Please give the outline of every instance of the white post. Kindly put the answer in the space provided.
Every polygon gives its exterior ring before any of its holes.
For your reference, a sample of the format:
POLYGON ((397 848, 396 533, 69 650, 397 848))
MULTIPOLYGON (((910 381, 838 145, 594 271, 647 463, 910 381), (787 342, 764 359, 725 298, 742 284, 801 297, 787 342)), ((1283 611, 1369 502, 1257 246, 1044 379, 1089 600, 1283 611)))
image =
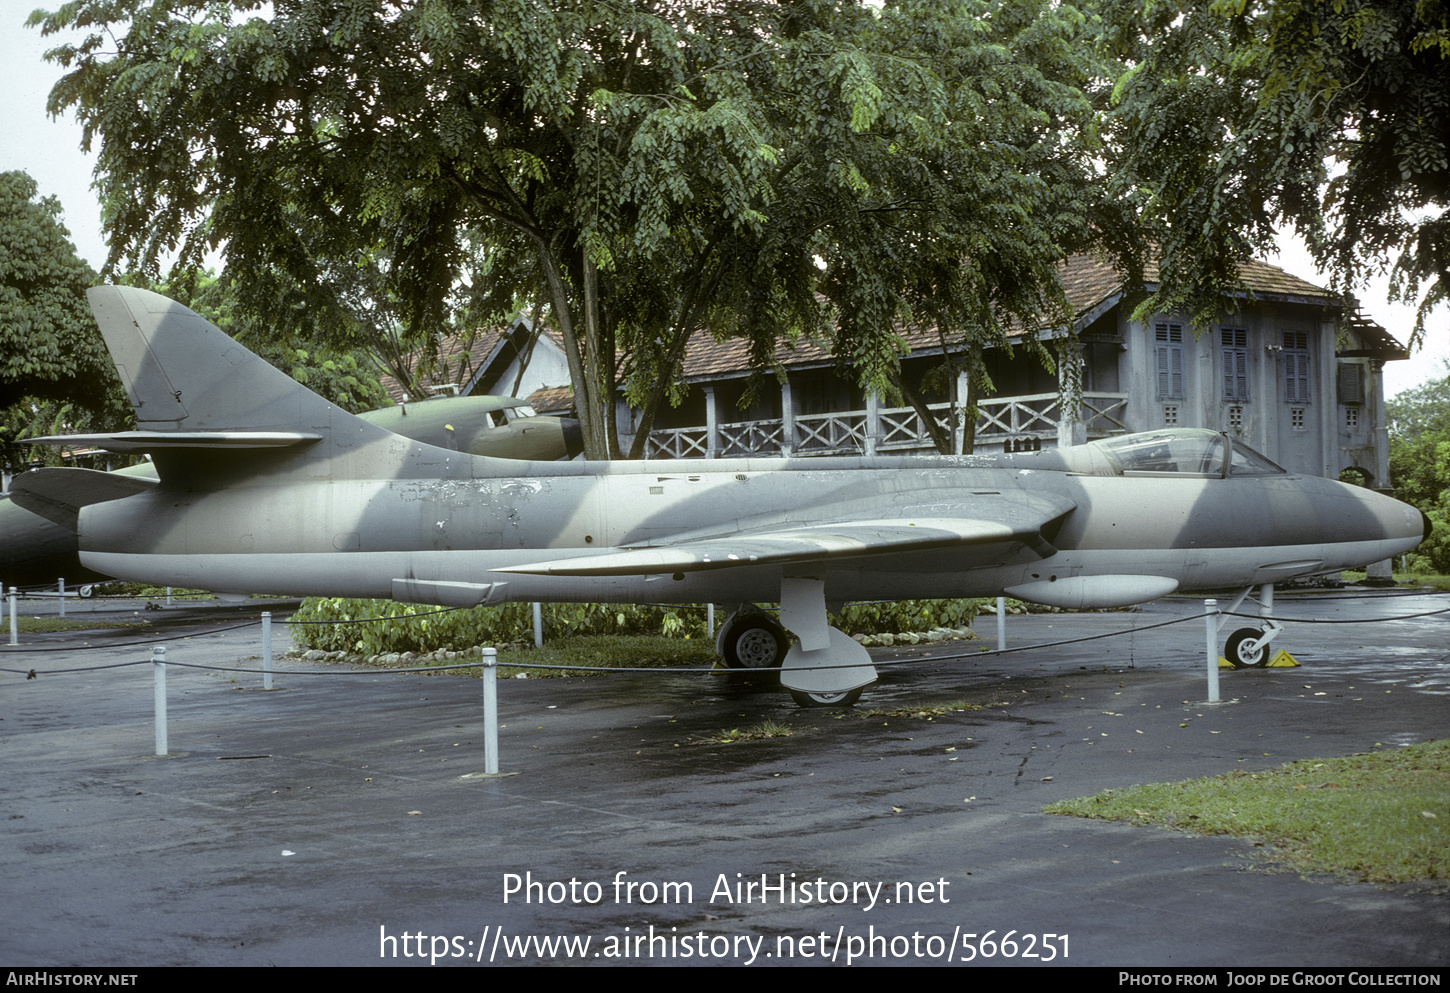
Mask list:
POLYGON ((962 452, 966 428, 965 422, 968 415, 967 404, 970 393, 970 383, 969 374, 964 371, 958 373, 957 377, 955 397, 953 404, 953 415, 954 425, 952 444, 952 450, 954 454, 962 452))
POLYGON ((1217 614, 1217 599, 1209 598, 1204 601, 1206 624, 1206 647, 1207 669, 1208 703, 1219 702, 1219 676, 1218 655, 1216 643, 1217 625, 1215 618, 1217 614))
POLYGON ((997 651, 1005 651, 1006 645, 1005 616, 1006 616, 1005 597, 999 596, 996 601, 997 645, 997 651))
POLYGON ((58 580, 59 600, 59 617, 64 620, 65 614, 65 582, 63 577, 58 580))
POLYGON ((18 589, 12 585, 9 590, 9 626, 10 632, 9 645, 18 645, 18 626, 17 613, 18 589))
POLYGON ((716 405, 715 387, 704 387, 706 410, 706 458, 719 458, 720 442, 718 424, 718 413, 716 405))
POLYGON ((873 390, 866 396, 866 403, 863 454, 869 457, 874 457, 877 452, 877 445, 880 435, 880 396, 873 390))
POLYGON ((168 586, 166 594, 166 604, 168 607, 172 605, 172 587, 168 586))
POLYGON ((715 632, 714 612, 715 608, 713 602, 707 605, 707 637, 713 637, 715 632))
POLYGON ((785 457, 791 457, 794 451, 796 438, 795 427, 795 412, 790 381, 787 377, 781 380, 781 404, 782 420, 781 455, 785 457))
POLYGON ((482 665, 481 679, 483 686, 485 774, 495 775, 499 772, 498 753, 497 697, 496 668, 496 648, 486 647, 481 649, 482 665))
POLYGON ((155 745, 156 756, 168 755, 168 738, 167 719, 165 646, 153 646, 152 662, 153 666, 155 745))
POLYGON ((532 611, 534 642, 536 648, 542 648, 543 642, 543 627, 540 602, 532 602, 532 611))
POLYGON ((271 637, 271 622, 272 616, 270 611, 263 611, 262 616, 263 679, 263 690, 272 690, 272 677, 273 661, 271 637))

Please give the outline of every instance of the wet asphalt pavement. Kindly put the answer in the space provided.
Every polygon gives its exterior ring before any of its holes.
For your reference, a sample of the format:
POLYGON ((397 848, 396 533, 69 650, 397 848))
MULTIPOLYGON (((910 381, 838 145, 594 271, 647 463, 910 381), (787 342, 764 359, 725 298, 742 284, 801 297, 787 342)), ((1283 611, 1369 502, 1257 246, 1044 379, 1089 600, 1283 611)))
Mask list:
MULTIPOLYGON (((1343 591, 1332 597, 1279 595, 1279 616, 1358 623, 1287 623, 1279 642, 1303 667, 1223 672, 1220 705, 1206 705, 1202 601, 1160 601, 1139 612, 1009 617, 1010 647, 1117 631, 1114 638, 993 657, 994 621, 978 618, 984 641, 871 651, 878 663, 898 658, 853 712, 798 709, 783 692, 704 675, 654 674, 500 682, 501 777, 484 778, 479 680, 376 671, 310 677, 318 664, 283 660, 273 692, 254 674, 169 667, 169 758, 154 757, 150 666, 54 672, 150 658, 146 646, 80 651, 79 645, 132 635, 88 632, 23 637, 0 666, 38 671, 38 679, 0 672, 0 963, 8 966, 565 964, 935 964, 976 956, 976 963, 1123 966, 1443 966, 1450 962, 1450 896, 1421 886, 1386 887, 1267 871, 1254 842, 1044 815, 1042 805, 1111 788, 1388 748, 1446 736, 1450 723, 1450 613, 1380 624, 1368 621, 1450 608, 1450 598, 1343 591), (789 726, 792 736, 724 744, 705 739, 770 720, 789 726), (867 712, 956 701, 996 705, 924 718, 867 712)), ((169 662, 257 668, 259 627, 168 641, 169 662)), ((174 607, 159 612, 175 635, 237 624, 259 607, 174 607)), ((119 619, 141 604, 71 603, 119 619)))

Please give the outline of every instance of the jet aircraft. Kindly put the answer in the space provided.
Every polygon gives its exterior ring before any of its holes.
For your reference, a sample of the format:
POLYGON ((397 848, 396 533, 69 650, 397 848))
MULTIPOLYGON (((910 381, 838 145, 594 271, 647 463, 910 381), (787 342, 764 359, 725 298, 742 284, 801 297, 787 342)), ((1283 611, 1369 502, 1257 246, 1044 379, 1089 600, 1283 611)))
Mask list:
POLYGON ((406 403, 359 415, 370 422, 402 436, 428 444, 477 455, 526 460, 552 460, 577 456, 583 452, 582 432, 576 419, 538 414, 526 400, 503 396, 478 395, 463 397, 439 397, 406 403))
MULTIPOLYGON (((1127 605, 1194 588, 1251 587, 1381 560, 1416 546, 1429 530, 1421 512, 1386 496, 1323 478, 1290 474, 1230 436, 1202 430, 1167 430, 1123 436, 1074 448, 990 456, 525 463, 474 456, 413 442, 347 414, 270 367, 193 312, 156 294, 126 286, 91 289, 92 308, 138 415, 137 431, 43 440, 152 454, 160 482, 86 497, 73 469, 37 469, 15 479, 15 500, 78 532, 83 564, 101 573, 141 581, 226 591, 383 598, 458 606, 518 601, 717 602, 739 605, 721 628, 718 645, 731 667, 780 666, 780 681, 802 704, 848 704, 876 675, 865 649, 828 623, 828 608, 859 600, 1008 595, 1045 604, 1081 607, 1127 605), (780 602, 779 623, 752 605, 780 602)), ((1236 633, 1232 656, 1252 664, 1276 632, 1272 621, 1236 633)))
MULTIPOLYGON (((490 395, 432 398, 359 414, 360 418, 407 438, 439 447, 492 457, 537 460, 569 459, 582 453, 582 434, 577 419, 538 415, 525 399, 490 395)), ((7 587, 52 584, 60 577, 74 584, 110 578, 80 565, 76 533, 22 508, 4 494, 0 494, 0 579, 7 587)), ((154 466, 147 463, 114 471, 119 477, 136 477, 153 482, 157 479, 154 466)), ((121 479, 108 480, 109 492, 128 485, 121 479)))

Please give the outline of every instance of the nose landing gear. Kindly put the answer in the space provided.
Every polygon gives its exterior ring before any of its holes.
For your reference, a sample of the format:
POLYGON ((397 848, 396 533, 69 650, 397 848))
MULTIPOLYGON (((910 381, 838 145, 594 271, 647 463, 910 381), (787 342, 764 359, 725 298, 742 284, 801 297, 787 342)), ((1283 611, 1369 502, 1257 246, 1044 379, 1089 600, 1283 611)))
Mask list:
MULTIPOLYGON (((1262 629, 1242 628, 1235 631, 1225 641, 1224 656, 1236 669, 1264 667, 1270 659, 1269 644, 1282 632, 1282 626, 1272 618, 1273 600, 1273 584, 1267 583, 1260 586, 1260 614, 1263 625, 1262 629)), ((1237 610, 1253 588, 1248 586, 1234 601, 1219 621, 1220 627, 1227 622, 1230 614, 1237 610)))
POLYGON ((1264 666, 1267 661, 1267 640, 1263 638, 1264 632, 1253 628, 1244 628, 1236 631, 1227 638, 1224 650, 1225 658, 1236 668, 1255 668, 1264 666))

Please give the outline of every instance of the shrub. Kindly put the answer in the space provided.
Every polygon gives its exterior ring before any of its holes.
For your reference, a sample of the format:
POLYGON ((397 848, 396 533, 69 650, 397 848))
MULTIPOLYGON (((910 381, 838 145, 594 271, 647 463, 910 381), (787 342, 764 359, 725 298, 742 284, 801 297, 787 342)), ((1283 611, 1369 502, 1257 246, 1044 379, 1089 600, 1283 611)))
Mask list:
MULTIPOLYGON (((383 600, 355 600, 340 598, 308 598, 293 617, 292 638, 299 647, 366 655, 411 651, 461 650, 475 646, 532 641, 532 611, 529 602, 443 611, 436 607, 383 600)), ((545 604, 541 607, 545 636, 551 638, 581 635, 619 635, 654 634, 686 639, 707 637, 703 605, 545 604)), ((831 622, 849 634, 924 632, 936 627, 968 627, 984 600, 912 600, 848 605, 831 622)), ((717 624, 724 621, 723 613, 717 613, 717 624)))

